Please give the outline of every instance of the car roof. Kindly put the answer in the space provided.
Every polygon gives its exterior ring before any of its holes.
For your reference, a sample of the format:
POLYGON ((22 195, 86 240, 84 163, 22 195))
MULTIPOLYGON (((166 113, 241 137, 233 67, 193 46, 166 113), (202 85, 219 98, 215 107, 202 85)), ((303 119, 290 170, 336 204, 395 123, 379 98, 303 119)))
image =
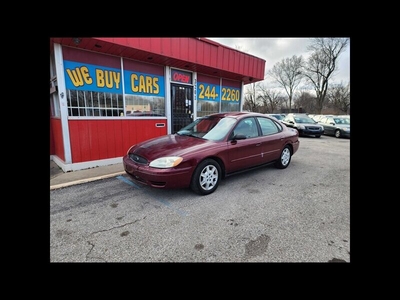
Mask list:
POLYGON ((216 113, 205 116, 206 117, 212 116, 221 117, 235 117, 237 118, 243 116, 265 116, 265 114, 254 112, 245 112, 236 111, 232 112, 226 112, 216 113))
POLYGON ((309 115, 305 113, 290 113, 286 116, 305 116, 309 117, 309 115))

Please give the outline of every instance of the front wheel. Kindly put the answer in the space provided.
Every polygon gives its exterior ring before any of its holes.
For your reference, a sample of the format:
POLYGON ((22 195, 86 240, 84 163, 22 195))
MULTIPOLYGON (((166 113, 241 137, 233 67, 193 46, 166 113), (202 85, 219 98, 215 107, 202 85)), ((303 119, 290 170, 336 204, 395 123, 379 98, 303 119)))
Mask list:
POLYGON ((341 137, 341 133, 340 130, 336 130, 335 132, 335 136, 336 138, 340 138, 341 137))
POLYGON ((219 164, 215 160, 211 159, 206 159, 199 164, 195 170, 192 177, 190 187, 194 192, 201 195, 205 195, 213 193, 217 188, 219 184, 221 177, 221 168, 219 164))
POLYGON ((275 163, 275 167, 280 169, 284 169, 287 168, 291 161, 292 152, 289 146, 286 145, 283 149, 280 155, 280 157, 275 163))

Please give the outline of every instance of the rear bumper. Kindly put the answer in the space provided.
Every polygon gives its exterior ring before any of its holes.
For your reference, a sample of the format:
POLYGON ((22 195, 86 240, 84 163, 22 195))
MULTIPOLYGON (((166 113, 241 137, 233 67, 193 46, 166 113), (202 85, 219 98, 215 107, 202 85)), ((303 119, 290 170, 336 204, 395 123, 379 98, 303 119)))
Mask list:
POLYGON ((293 150, 293 151, 292 155, 297 152, 297 151, 299 148, 300 141, 298 139, 296 142, 292 144, 293 150))

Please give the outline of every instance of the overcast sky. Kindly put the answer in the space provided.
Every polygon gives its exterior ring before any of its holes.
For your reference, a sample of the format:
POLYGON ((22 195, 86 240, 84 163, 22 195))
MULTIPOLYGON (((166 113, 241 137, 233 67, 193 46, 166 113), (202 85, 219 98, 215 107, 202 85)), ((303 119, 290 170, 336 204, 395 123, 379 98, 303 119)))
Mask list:
MULTIPOLYGON (((305 38, 230 38, 219 38, 209 37, 207 38, 219 43, 263 59, 266 61, 265 68, 265 72, 269 71, 277 62, 281 62, 283 59, 290 58, 294 55, 298 56, 302 55, 306 60, 310 54, 306 47, 310 44, 311 39, 305 38)), ((330 80, 330 84, 338 84, 343 83, 345 86, 350 80, 350 48, 351 40, 346 50, 339 55, 337 67, 333 77, 330 80)))

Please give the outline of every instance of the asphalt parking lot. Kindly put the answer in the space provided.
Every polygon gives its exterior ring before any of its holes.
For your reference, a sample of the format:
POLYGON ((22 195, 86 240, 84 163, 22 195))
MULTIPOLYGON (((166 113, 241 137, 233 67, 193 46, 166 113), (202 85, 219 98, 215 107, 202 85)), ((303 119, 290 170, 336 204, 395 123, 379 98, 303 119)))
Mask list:
POLYGON ((137 186, 124 175, 67 187, 50 191, 50 262, 264 262, 350 262, 350 139, 339 139, 322 135, 322 138, 300 137, 300 149, 292 158, 291 165, 286 169, 280 170, 270 166, 233 176, 223 180, 215 193, 201 197, 190 190, 161 190, 137 186))

